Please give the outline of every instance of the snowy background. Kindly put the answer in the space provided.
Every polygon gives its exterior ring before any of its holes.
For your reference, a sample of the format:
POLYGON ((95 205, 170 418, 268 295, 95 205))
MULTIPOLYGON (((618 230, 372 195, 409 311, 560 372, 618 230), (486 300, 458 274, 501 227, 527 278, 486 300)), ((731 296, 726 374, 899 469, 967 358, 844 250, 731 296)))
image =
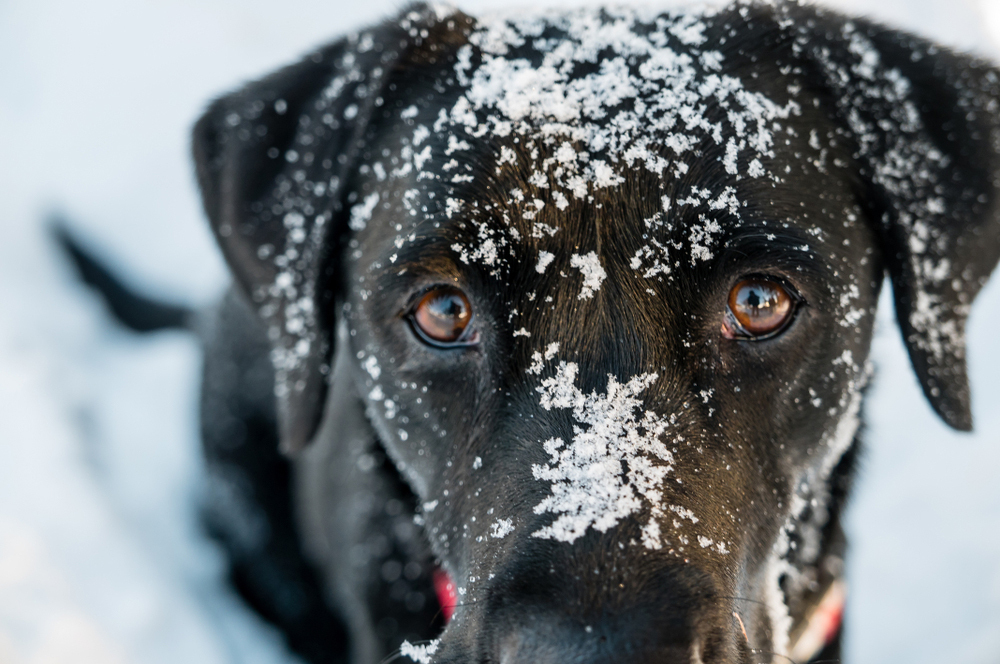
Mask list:
MULTIPOLYGON (((45 234, 44 219, 62 211, 90 245, 134 282, 165 297, 197 305, 209 303, 225 287, 226 275, 200 211, 188 156, 188 129, 210 97, 285 63, 311 46, 398 10, 400 1, 242 0, 0 0, 0 442, 0 664, 292 663, 278 636, 242 607, 224 584, 221 554, 198 533, 194 516, 200 473, 195 416, 199 355, 192 338, 171 333, 139 338, 117 329, 91 294, 80 288, 45 234)), ((993 343, 1000 324, 1000 278, 979 297, 968 328, 976 435, 955 435, 936 419, 921 396, 885 302, 873 354, 880 372, 870 403, 869 453, 849 518, 851 542, 848 660, 851 664, 1000 663, 1000 379, 1000 347, 993 343)), ((1000 0, 838 0, 826 3, 881 19, 960 48, 1000 58, 1000 0)), ((471 0, 459 6, 474 13, 492 3, 471 0)))

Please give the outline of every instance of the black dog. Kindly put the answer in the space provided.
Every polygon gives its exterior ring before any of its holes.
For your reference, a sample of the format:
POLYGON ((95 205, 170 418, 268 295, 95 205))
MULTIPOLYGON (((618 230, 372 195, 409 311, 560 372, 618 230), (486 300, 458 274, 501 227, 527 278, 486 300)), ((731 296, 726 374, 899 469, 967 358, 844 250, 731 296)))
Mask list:
MULTIPOLYGON (((211 477, 207 520, 228 547, 238 588, 310 661, 376 663, 393 653, 442 664, 538 662, 761 662, 837 658, 843 540, 839 521, 858 451, 859 414, 874 312, 884 271, 891 275, 899 321, 917 374, 933 407, 953 428, 971 428, 962 330, 972 301, 1000 257, 1000 81, 994 67, 895 31, 795 4, 767 7, 741 4, 717 13, 647 13, 627 8, 475 20, 458 12, 425 7, 321 49, 297 63, 214 103, 195 128, 194 149, 205 208, 238 285, 201 328, 207 338, 202 430, 211 477)), ((153 310, 122 290, 118 308, 153 310)))

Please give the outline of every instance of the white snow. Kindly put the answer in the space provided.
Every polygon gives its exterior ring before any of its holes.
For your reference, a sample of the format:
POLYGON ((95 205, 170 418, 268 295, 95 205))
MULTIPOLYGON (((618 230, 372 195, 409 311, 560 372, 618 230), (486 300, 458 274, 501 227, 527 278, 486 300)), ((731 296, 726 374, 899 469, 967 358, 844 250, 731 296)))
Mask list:
POLYGON ((364 229, 371 218, 373 212, 380 199, 380 195, 377 191, 365 197, 362 202, 356 205, 351 209, 350 216, 349 225, 352 230, 359 231, 364 229))
MULTIPOLYGON (((0 250, 0 586, 0 661, 5 664, 230 663, 273 664, 293 662, 277 635, 245 609, 225 586, 221 556, 194 526, 194 506, 201 472, 195 419, 199 351, 190 339, 173 333, 138 339, 115 329, 97 303, 77 286, 43 234, 42 215, 56 204, 134 281, 177 298, 203 304, 219 293, 226 277, 197 202, 189 159, 187 130, 208 100, 243 81, 289 62, 315 43, 398 10, 397 4, 290 0, 278 6, 258 0, 139 4, 122 0, 70 3, 51 0, 10 0, 0 4, 0 61, 18 65, 0 68, 0 172, 5 185, 0 250)), ((891 300, 883 299, 873 355, 879 370, 867 404, 869 452, 851 509, 847 662, 854 664, 994 663, 1000 651, 1000 412, 1000 352, 993 337, 1000 326, 1000 282, 991 283, 976 301, 969 324, 970 369, 977 434, 954 434, 936 419, 921 396, 892 318, 891 300)), ((990 0, 837 0, 829 4, 908 27, 952 45, 994 52, 985 30, 1000 35, 1000 6, 990 0)), ((415 148, 431 134, 423 125, 414 128, 415 148)), ((488 4, 468 1, 461 8, 475 13, 488 4)), ((560 191, 552 198, 560 211, 569 203, 560 191)), ((765 175, 751 160, 747 175, 765 175)), ((418 171, 430 153, 413 157, 418 171)), ((699 32, 677 25, 688 40, 699 32)))
POLYGON ((660 548, 659 530, 655 523, 662 514, 660 487, 664 477, 672 470, 673 456, 662 440, 671 423, 651 411, 642 411, 640 394, 657 380, 657 375, 646 373, 632 377, 623 384, 609 374, 606 393, 585 395, 575 384, 578 368, 575 363, 560 362, 554 376, 542 380, 538 390, 542 407, 546 409, 570 409, 575 423, 573 440, 568 443, 556 437, 542 444, 552 460, 544 465, 532 465, 534 478, 549 483, 551 494, 533 508, 536 514, 550 513, 556 515, 553 523, 531 534, 536 537, 572 543, 592 528, 603 533, 618 524, 621 520, 646 506, 652 512, 643 542, 650 549, 660 548))
POLYGON ((432 655, 437 651, 439 643, 436 639, 427 644, 419 645, 410 644, 409 642, 404 640, 400 647, 400 654, 419 664, 431 664, 432 660, 432 655))
MULTIPOLYGON (((436 123, 436 129, 452 128, 477 136, 490 132, 501 137, 514 133, 525 138, 524 150, 534 152, 541 145, 554 151, 555 157, 533 165, 540 181, 549 183, 563 194, 559 207, 567 194, 586 199, 590 190, 617 186, 625 181, 623 167, 638 164, 659 176, 672 164, 659 153, 660 142, 672 148, 680 163, 705 139, 720 144, 724 135, 731 136, 726 153, 726 169, 737 175, 741 156, 746 162, 771 154, 773 122, 800 112, 794 100, 782 107, 759 93, 748 91, 737 77, 701 72, 694 62, 704 42, 702 17, 713 12, 705 6, 663 19, 666 28, 692 52, 675 52, 659 38, 631 28, 637 22, 650 21, 651 11, 618 5, 605 11, 589 6, 573 12, 525 12, 521 9, 483 16, 459 55, 455 73, 467 91, 436 123), (539 48, 540 64, 509 56, 510 49, 538 39, 549 28, 564 34, 557 48, 539 48), (715 122, 707 120, 709 106, 725 106, 726 115, 715 122), (483 62, 473 69, 470 57, 473 44, 483 52, 483 62), (630 71, 629 62, 640 62, 637 76, 630 71)), ((714 70, 721 66, 721 53, 713 50, 705 53, 714 70)))
POLYGON ((375 356, 371 355, 361 362, 361 365, 373 380, 377 380, 381 374, 381 369, 375 356))
POLYGON ((539 251, 539 258, 535 268, 538 273, 544 273, 548 265, 554 260, 555 256, 551 252, 543 251, 539 251))
POLYGON ((588 299, 592 298, 595 292, 600 289, 601 284, 606 278, 606 273, 601 264, 600 257, 592 251, 584 255, 572 254, 570 260, 570 265, 580 271, 583 276, 583 283, 577 299, 588 299))
POLYGON ((512 519, 497 519, 491 526, 491 530, 490 534, 492 538, 500 539, 504 538, 514 530, 512 519))

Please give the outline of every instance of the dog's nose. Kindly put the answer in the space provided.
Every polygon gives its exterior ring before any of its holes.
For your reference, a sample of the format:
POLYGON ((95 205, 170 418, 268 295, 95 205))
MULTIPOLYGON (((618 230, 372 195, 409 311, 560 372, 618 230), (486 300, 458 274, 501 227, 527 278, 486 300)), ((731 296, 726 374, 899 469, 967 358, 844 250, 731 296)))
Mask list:
POLYGON ((498 575, 498 584, 480 596, 482 600, 473 605, 483 626, 477 647, 486 661, 507 664, 695 664, 745 661, 746 655, 727 604, 719 599, 721 586, 707 571, 694 564, 677 565, 667 561, 641 559, 637 562, 611 549, 617 557, 605 556, 610 547, 580 553, 561 559, 566 564, 522 569, 517 576, 507 579, 498 575))
POLYGON ((499 642, 499 664, 565 664, 569 662, 580 664, 687 664, 700 661, 694 641, 683 630, 673 629, 668 625, 658 630, 643 616, 623 616, 590 624, 550 617, 530 619, 520 628, 506 634, 499 642))

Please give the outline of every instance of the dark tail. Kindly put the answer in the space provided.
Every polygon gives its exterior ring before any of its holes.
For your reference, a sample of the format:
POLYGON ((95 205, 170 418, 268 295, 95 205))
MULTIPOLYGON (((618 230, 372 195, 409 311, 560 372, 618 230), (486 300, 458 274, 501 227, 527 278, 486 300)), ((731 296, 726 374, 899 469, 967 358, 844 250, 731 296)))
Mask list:
POLYGON ((154 300, 137 293, 124 284, 121 280, 82 247, 78 240, 70 233, 65 222, 55 218, 50 224, 54 237, 72 261, 81 279, 101 295, 117 320, 131 330, 142 333, 168 329, 189 329, 193 312, 188 308, 154 300))

